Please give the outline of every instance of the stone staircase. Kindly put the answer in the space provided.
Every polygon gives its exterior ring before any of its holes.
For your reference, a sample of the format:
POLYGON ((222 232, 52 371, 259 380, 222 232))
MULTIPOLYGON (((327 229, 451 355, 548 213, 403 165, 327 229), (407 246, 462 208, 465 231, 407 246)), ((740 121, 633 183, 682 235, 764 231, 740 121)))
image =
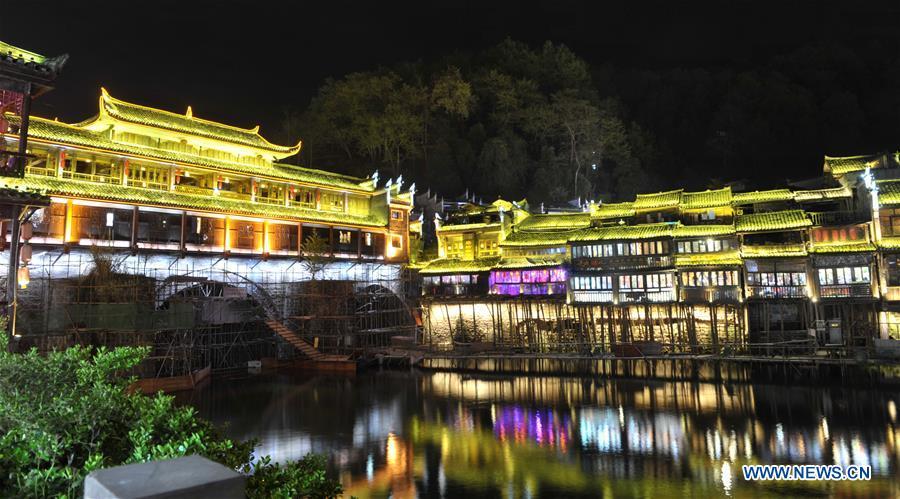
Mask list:
POLYGON ((272 320, 263 321, 269 329, 289 343, 308 360, 319 362, 346 362, 350 360, 348 355, 328 355, 318 351, 315 347, 278 321, 272 320))

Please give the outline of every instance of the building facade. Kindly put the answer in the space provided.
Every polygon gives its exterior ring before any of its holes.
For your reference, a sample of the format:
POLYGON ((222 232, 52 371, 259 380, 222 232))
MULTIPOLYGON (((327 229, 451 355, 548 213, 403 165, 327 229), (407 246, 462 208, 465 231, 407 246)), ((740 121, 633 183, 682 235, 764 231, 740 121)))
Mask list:
POLYGON ((525 202, 468 207, 463 213, 498 212, 493 218, 474 221, 469 216, 437 222, 440 258, 421 265, 427 340, 439 348, 462 342, 486 341, 534 350, 589 350, 615 348, 623 343, 654 342, 671 351, 784 351, 794 345, 866 346, 874 338, 898 337, 896 301, 900 296, 900 243, 900 193, 900 170, 895 154, 845 158, 825 158, 823 177, 815 182, 818 188, 736 192, 729 188, 696 192, 680 190, 638 195, 631 202, 589 205, 580 213, 530 213, 525 202), (497 250, 481 249, 480 242, 497 240, 497 250))
MULTIPOLYGON (((288 165, 279 162, 299 152, 300 144, 283 146, 270 143, 258 134, 258 128, 242 129, 194 117, 190 108, 183 115, 120 101, 102 90, 97 116, 71 125, 33 116, 28 130, 30 158, 21 179, 2 179, 5 187, 40 192, 52 197, 52 205, 37 215, 30 244, 53 246, 107 246, 132 250, 270 257, 298 257, 304 240, 314 235, 324 240, 329 257, 402 263, 408 258, 410 191, 403 192, 400 181, 379 185, 377 175, 364 179, 288 165)), ((17 116, 8 115, 11 131, 22 125, 17 116)), ((14 135, 4 135, 5 142, 13 144, 19 139, 14 135)))

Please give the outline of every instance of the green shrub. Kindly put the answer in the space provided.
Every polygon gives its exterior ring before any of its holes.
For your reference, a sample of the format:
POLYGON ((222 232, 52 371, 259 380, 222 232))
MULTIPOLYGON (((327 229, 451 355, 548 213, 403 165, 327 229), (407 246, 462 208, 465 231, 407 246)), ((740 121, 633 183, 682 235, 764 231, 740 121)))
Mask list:
POLYGON ((251 497, 335 497, 341 494, 340 484, 326 476, 324 458, 309 455, 299 461, 279 466, 271 463, 268 456, 251 465, 254 441, 235 441, 224 437, 220 429, 198 416, 193 408, 175 405, 173 397, 160 394, 148 396, 128 390, 132 378, 124 376, 149 353, 145 348, 90 349, 78 346, 40 356, 35 350, 23 354, 6 353, 5 340, 0 340, 0 479, 0 495, 19 497, 80 497, 84 477, 93 470, 104 467, 199 454, 243 473, 249 473, 247 494, 251 497))

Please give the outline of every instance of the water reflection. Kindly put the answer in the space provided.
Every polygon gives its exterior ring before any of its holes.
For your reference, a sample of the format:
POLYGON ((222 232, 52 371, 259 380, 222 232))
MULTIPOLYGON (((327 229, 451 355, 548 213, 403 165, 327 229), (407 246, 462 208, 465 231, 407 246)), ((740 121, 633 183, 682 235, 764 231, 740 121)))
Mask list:
POLYGON ((450 373, 406 373, 384 372, 345 378, 282 374, 216 381, 189 401, 218 423, 229 423, 233 436, 261 438, 261 451, 281 460, 297 458, 310 451, 327 453, 349 493, 358 497, 598 497, 667 497, 823 494, 847 497, 891 497, 900 495, 900 489, 893 478, 900 469, 900 429, 896 421, 897 392, 854 389, 762 386, 677 382, 652 382, 552 377, 469 376, 450 373), (752 484, 742 481, 741 465, 758 463, 870 464, 876 479, 865 483, 752 484))

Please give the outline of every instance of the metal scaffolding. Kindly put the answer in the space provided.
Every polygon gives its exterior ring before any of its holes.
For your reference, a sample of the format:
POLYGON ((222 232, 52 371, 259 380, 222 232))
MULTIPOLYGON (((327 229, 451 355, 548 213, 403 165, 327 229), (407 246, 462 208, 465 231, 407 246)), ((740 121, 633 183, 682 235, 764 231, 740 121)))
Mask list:
POLYGON ((138 373, 145 377, 181 376, 210 366, 213 370, 248 366, 246 362, 268 358, 291 359, 299 353, 264 324, 268 320, 282 323, 323 352, 362 355, 390 345, 392 337, 416 335, 415 309, 408 304, 409 283, 404 283, 399 266, 377 262, 328 261, 316 279, 296 260, 269 260, 198 255, 142 255, 109 248, 74 248, 36 253, 29 267, 32 281, 19 293, 19 348, 36 347, 42 351, 77 344, 96 346, 146 346, 152 351, 138 373))

